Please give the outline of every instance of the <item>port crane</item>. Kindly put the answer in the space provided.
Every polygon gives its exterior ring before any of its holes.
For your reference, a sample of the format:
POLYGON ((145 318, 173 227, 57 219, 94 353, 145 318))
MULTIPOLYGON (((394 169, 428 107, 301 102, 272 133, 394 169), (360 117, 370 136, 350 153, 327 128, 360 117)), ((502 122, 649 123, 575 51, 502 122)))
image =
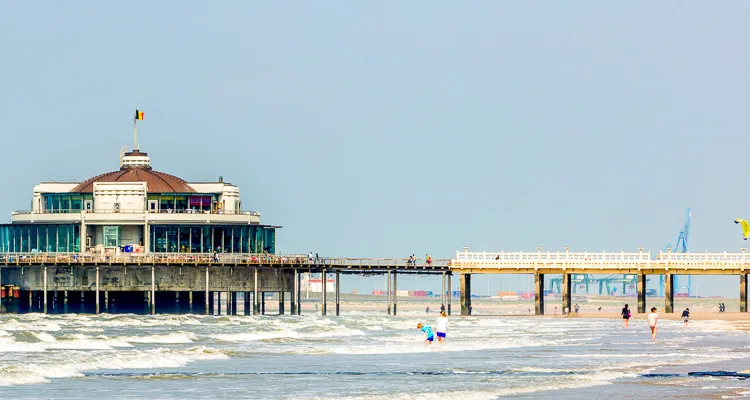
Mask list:
MULTIPOLYGON (((691 208, 687 208, 685 214, 685 223, 683 228, 679 233, 675 241, 667 244, 664 249, 665 252, 688 253, 688 243, 692 214, 691 208)), ((691 287, 691 276, 687 274, 687 284, 683 286, 678 285, 678 277, 675 275, 675 283, 677 287, 675 289, 683 288, 688 297, 690 297, 691 287)), ((659 283, 659 295, 664 297, 665 276, 660 274, 659 283)), ((675 290, 675 292, 679 292, 679 290, 675 290)))

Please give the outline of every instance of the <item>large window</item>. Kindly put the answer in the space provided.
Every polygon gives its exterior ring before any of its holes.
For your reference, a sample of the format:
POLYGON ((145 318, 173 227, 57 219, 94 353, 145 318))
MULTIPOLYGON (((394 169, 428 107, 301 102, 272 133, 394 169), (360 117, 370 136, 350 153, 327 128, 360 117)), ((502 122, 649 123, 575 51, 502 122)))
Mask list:
POLYGON ((208 226, 174 225, 151 225, 151 252, 174 252, 211 253, 215 251, 223 253, 262 253, 267 250, 270 254, 275 252, 275 231, 274 227, 219 225, 208 226))
POLYGON ((0 226, 0 252, 64 252, 79 251, 80 245, 80 229, 78 225, 68 224, 4 224, 0 226))
POLYGON ((79 212, 82 208, 82 195, 78 194, 44 194, 43 207, 44 211, 58 213, 79 212))
POLYGON ((104 247, 119 247, 120 243, 120 226, 103 226, 103 243, 104 247))

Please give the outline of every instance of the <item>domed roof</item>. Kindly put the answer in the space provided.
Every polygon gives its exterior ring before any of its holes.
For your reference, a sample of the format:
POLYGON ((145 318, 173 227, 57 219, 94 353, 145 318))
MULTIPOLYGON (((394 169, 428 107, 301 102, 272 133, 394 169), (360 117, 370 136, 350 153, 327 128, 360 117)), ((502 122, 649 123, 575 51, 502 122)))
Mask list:
POLYGON ((147 154, 137 151, 126 153, 125 156, 140 161, 137 163, 124 163, 120 170, 106 173, 93 177, 81 183, 71 190, 71 192, 78 193, 93 193, 94 183, 99 182, 146 182, 147 186, 147 192, 152 193, 193 193, 194 189, 184 180, 172 175, 152 170, 148 162, 147 154), (147 160, 145 164, 141 162, 143 159, 147 160))

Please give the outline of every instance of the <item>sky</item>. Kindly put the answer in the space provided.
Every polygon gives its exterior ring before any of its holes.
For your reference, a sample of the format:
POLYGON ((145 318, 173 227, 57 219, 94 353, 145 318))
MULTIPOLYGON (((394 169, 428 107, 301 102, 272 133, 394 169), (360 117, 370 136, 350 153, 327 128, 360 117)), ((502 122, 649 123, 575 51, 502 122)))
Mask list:
MULTIPOLYGON (((9 0, 0 14, 1 137, 4 148, 0 216, 29 207, 33 185, 41 181, 79 181, 117 168, 119 147, 132 144, 132 117, 135 108, 146 112, 138 130, 141 149, 151 155, 153 168, 193 181, 223 179, 240 187, 244 207, 260 212, 263 223, 282 225, 277 237, 277 251, 353 257, 405 257, 411 253, 449 259, 464 245, 478 251, 560 250, 569 245, 572 251, 633 251, 641 245, 656 253, 679 235, 688 206, 694 211, 688 246, 693 251, 738 251, 745 244, 734 218, 750 216, 746 174, 750 55, 748 50, 750 2, 517 2, 310 2, 306 3, 227 1, 211 4, 196 1, 52 2, 44 6, 9 0)), ((697 291, 706 295, 736 290, 735 278, 696 278, 697 291)), ((526 278, 494 276, 491 291, 504 289, 511 283, 525 284, 526 278)), ((417 285, 407 277, 400 285, 417 285)), ((367 280, 360 292, 375 285, 367 280)))

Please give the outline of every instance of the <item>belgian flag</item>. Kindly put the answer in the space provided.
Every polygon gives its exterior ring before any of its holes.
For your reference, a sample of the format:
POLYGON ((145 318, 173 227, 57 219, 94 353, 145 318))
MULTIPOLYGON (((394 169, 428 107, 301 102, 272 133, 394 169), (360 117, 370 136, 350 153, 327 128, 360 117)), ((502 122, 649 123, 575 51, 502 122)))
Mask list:
POLYGON ((136 109, 135 111, 135 115, 134 119, 137 120, 143 120, 144 118, 144 112, 136 109))

